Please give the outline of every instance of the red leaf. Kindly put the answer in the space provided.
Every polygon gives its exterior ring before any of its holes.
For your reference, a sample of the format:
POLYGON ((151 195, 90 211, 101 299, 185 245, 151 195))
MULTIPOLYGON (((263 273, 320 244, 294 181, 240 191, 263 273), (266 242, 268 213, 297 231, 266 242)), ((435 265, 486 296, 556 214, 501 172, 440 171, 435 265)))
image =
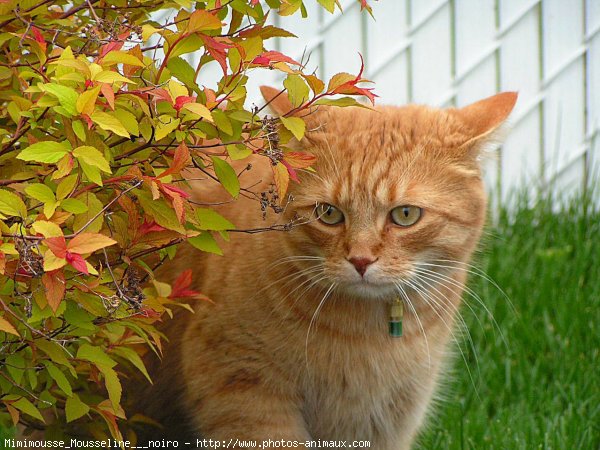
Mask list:
POLYGON ((34 35, 35 39, 40 45, 44 52, 46 50, 47 44, 40 31, 37 27, 33 26, 30 28, 34 35))
POLYGON ((169 184, 161 183, 162 192, 169 196, 174 195, 171 193, 175 193, 178 195, 184 198, 189 198, 191 194, 179 188, 169 184), (167 192, 170 191, 172 192, 167 192))
POLYGON ((373 105, 375 101, 375 97, 379 97, 372 92, 374 88, 361 88, 355 85, 360 82, 368 82, 369 80, 362 79, 362 74, 364 70, 364 61, 362 56, 359 52, 359 54, 361 61, 361 67, 358 75, 354 79, 342 84, 329 93, 332 94, 338 94, 361 95, 366 96, 370 100, 373 105))
POLYGON ((151 90, 147 90, 146 92, 154 97, 160 99, 158 100, 166 101, 172 104, 173 104, 173 101, 171 96, 168 91, 162 88, 151 88, 151 90))
POLYGON ((107 43, 100 48, 99 55, 98 59, 102 59, 107 54, 111 51, 115 50, 119 50, 123 47, 124 43, 124 42, 115 41, 107 43))
POLYGON ((286 168, 291 179, 299 183, 299 178, 298 180, 297 174, 294 168, 284 159, 285 160, 281 160, 281 162, 286 168))
POLYGON ((175 101, 174 107, 176 111, 180 111, 183 106, 188 103, 193 102, 195 101, 196 97, 190 96, 178 96, 175 101))
POLYGON ((90 275, 84 258, 77 254, 66 251, 66 259, 69 264, 74 268, 79 271, 87 275, 90 275))
POLYGON ((173 285, 173 289, 169 297, 170 299, 179 298, 184 298, 188 297, 192 298, 197 297, 203 297, 201 293, 197 291, 188 288, 192 283, 192 269, 188 269, 182 272, 173 285))
POLYGON ((285 55, 277 51, 266 51, 261 54, 253 59, 252 63, 260 65, 269 65, 274 62, 284 62, 300 66, 300 63, 285 55))
POLYGON ((89 130, 93 127, 93 123, 94 124, 89 115, 85 114, 82 114, 82 118, 84 119, 88 126, 88 130, 89 130))
POLYGON ((64 273, 62 269, 59 269, 42 274, 42 282, 45 288, 47 301, 53 311, 55 313, 64 297, 66 289, 64 273))
POLYGON ((227 74, 227 55, 226 50, 234 46, 229 43, 227 39, 221 38, 214 38, 200 33, 200 36, 204 42, 207 50, 210 55, 219 63, 222 69, 224 74, 227 74))
POLYGON ((140 235, 142 236, 151 232, 158 232, 166 230, 165 228, 157 224, 156 222, 152 221, 150 222, 144 221, 144 223, 140 226, 138 232, 139 230, 140 235))
POLYGON ((66 242, 64 236, 58 236, 56 237, 52 237, 48 238, 43 241, 49 248, 53 252, 56 257, 61 258, 65 258, 67 253, 66 248, 66 242))

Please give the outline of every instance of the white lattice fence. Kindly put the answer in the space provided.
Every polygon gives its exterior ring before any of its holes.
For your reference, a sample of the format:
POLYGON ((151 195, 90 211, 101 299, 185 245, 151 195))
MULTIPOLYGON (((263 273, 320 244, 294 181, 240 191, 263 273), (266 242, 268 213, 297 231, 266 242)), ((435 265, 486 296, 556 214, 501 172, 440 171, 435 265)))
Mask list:
MULTIPOLYGON (((314 5, 309 5, 309 19, 278 19, 281 25, 297 34, 299 39, 283 39, 277 43, 280 51, 297 56, 306 51, 311 55, 310 63, 317 67, 320 75, 329 76, 339 71, 356 71, 359 66, 358 50, 365 57, 367 77, 375 81, 380 103, 397 104, 420 102, 435 105, 463 105, 502 90, 516 90, 521 94, 513 118, 513 130, 496 157, 486 161, 486 180, 498 199, 505 198, 512 188, 526 183, 533 188, 551 185, 561 192, 569 192, 591 182, 595 168, 600 162, 600 0, 382 0, 372 1, 375 20, 360 12, 355 1, 342 2, 344 13, 331 16, 314 5)), ((264 78, 255 82, 264 83, 264 78)))

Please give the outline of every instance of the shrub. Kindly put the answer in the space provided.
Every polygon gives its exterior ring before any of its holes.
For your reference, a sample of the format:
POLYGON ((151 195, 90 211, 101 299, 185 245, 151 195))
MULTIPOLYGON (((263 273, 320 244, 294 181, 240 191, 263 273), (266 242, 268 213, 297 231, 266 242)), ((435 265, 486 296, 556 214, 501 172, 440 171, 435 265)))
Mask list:
MULTIPOLYGON (((351 105, 357 101, 336 94, 374 96, 368 89, 360 88, 361 75, 337 74, 326 84, 289 56, 265 49, 270 38, 294 36, 285 30, 266 24, 268 14, 307 13, 301 0, 232 1, 80 0, 10 0, 0 2, 0 315, 0 427, 19 424, 30 429, 43 429, 51 425, 55 435, 69 435, 74 426, 83 434, 120 439, 127 423, 121 404, 123 375, 132 368, 148 375, 136 347, 142 344, 161 355, 161 335, 154 326, 163 314, 203 295, 190 289, 191 271, 182 273, 174 286, 156 280, 152 271, 176 254, 177 246, 184 241, 205 252, 220 253, 218 239, 227 239, 236 226, 211 209, 191 202, 182 171, 191 166, 209 175, 207 183, 220 182, 234 200, 242 193, 261 199, 261 194, 242 187, 230 162, 257 154, 271 159, 275 183, 267 204, 276 210, 297 170, 305 169, 315 160, 311 155, 294 152, 285 147, 292 137, 301 139, 305 131, 304 120, 291 114, 320 104, 351 105), (281 71, 284 89, 295 109, 277 122, 244 107, 249 70, 281 71), (223 74, 215 89, 201 86, 207 64, 219 65, 223 74), (149 13, 171 8, 178 10, 168 24, 152 21, 149 13), (199 53, 199 62, 193 67, 184 55, 199 53), (159 49, 165 57, 155 57, 159 49)), ((332 13, 337 0, 317 0, 332 13)))

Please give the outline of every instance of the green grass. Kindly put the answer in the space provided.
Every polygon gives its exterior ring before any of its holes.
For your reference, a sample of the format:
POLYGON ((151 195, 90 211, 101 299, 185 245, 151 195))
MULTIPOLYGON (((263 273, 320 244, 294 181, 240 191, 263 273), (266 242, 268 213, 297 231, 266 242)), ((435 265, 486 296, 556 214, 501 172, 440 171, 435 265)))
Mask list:
POLYGON ((503 210, 496 225, 487 236, 477 263, 506 293, 514 305, 514 312, 498 289, 479 277, 471 277, 470 284, 491 311, 498 327, 484 309, 470 298, 475 314, 464 307, 462 311, 474 342, 474 352, 463 338, 464 359, 458 354, 453 365, 453 374, 428 428, 420 438, 420 449, 600 449, 600 213, 592 209, 588 200, 583 197, 562 205, 559 213, 550 199, 530 208, 525 199, 510 213, 503 210))

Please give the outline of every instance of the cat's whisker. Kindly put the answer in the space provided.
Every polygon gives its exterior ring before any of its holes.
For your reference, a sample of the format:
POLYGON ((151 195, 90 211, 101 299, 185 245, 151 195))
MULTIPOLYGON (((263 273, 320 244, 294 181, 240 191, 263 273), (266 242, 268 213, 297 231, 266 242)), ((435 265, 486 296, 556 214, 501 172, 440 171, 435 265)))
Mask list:
MULTIPOLYGON (((454 332, 454 329, 436 309, 434 305, 439 303, 433 299, 428 293, 425 289, 412 285, 413 289, 418 293, 425 302, 432 307, 432 309, 450 333, 452 339, 458 349, 460 353, 466 368, 472 385, 475 391, 477 396, 479 397, 478 389, 477 389, 474 378, 470 369, 468 363, 466 356, 454 332), (427 297, 435 303, 431 304, 427 297)), ((479 371, 479 367, 477 364, 478 369, 479 371)))
POLYGON ((503 342, 506 348, 508 348, 508 343, 500 327, 489 308, 485 304, 479 295, 466 285, 461 284, 449 276, 442 273, 420 267, 416 267, 416 272, 427 275, 431 278, 439 280, 437 281, 445 282, 450 284, 458 289, 458 295, 462 289, 481 305, 492 321, 498 331, 503 342))
POLYGON ((333 290, 337 284, 333 281, 332 283, 322 298, 317 307, 312 317, 308 327, 307 332, 305 343, 305 355, 307 373, 309 370, 308 347, 310 333, 313 323, 315 323, 317 317, 328 297, 333 290))
MULTIPOLYGON (((448 302, 439 289, 429 283, 426 278, 417 275, 413 280, 408 280, 405 282, 416 291, 426 303, 430 304, 427 299, 423 298, 423 294, 427 296, 433 303, 432 308, 437 315, 444 324, 451 334, 454 341, 458 347, 468 372, 470 370, 466 358, 454 333, 453 329, 439 313, 435 310, 435 306, 439 306, 447 314, 452 317, 455 317, 459 320, 461 329, 466 332, 472 352, 474 356, 478 375, 481 375, 479 361, 472 336, 458 306, 448 302), (442 298, 439 297, 422 285, 421 282, 425 282, 439 293, 442 298), (451 310, 447 309, 448 306, 451 310)), ((477 392, 477 388, 472 377, 471 379, 473 387, 477 392)))
POLYGON ((430 372, 431 370, 431 357, 429 345, 426 333, 417 312, 408 295, 400 283, 394 283, 398 289, 401 295, 406 301, 406 302, 413 312, 424 338, 427 350, 428 358, 428 366, 430 372))
MULTIPOLYGON (((489 283, 500 292, 507 302, 513 313, 517 314, 516 307, 515 309, 514 304, 508 295, 498 284, 493 278, 480 268, 473 264, 461 261, 444 259, 438 259, 433 261, 433 263, 421 263, 419 264, 433 266, 435 262, 441 262, 449 264, 448 268, 453 268, 461 270, 464 270, 470 274, 477 276, 481 278, 489 283), (460 267, 453 266, 450 264, 455 264, 464 266, 469 269, 465 269, 460 267)), ((437 264, 438 267, 442 267, 442 265, 437 264)))
MULTIPOLYGON (((430 278, 426 277, 421 274, 416 277, 421 281, 425 282, 429 288, 434 290, 444 299, 446 298, 441 291, 437 287, 437 285, 444 285, 438 280, 434 280, 430 278)), ((472 306, 468 302, 464 302, 474 316, 481 328, 484 329, 483 323, 481 321, 472 306)), ((458 295, 459 293, 450 287, 446 286, 446 288, 450 289, 454 294, 458 295)), ((466 327, 466 322, 462 321, 465 323, 465 327, 468 331, 468 327, 466 327)), ((458 312, 458 308, 454 307, 457 312, 458 312)))

